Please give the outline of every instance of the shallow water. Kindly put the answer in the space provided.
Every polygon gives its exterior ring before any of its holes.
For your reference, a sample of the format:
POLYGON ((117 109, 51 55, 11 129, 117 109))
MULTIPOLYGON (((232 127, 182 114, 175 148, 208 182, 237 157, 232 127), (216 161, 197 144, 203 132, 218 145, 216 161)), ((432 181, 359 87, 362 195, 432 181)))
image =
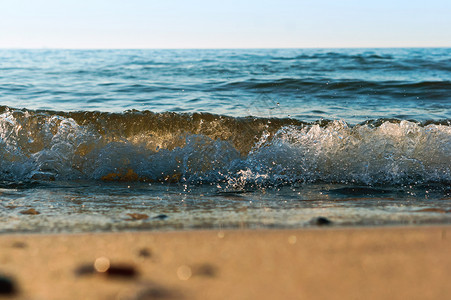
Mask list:
POLYGON ((318 216, 326 217, 336 226, 449 223, 451 219, 451 118, 451 49, 292 49, 280 50, 0 50, 0 197, 0 232, 57 232, 110 231, 130 229, 257 228, 293 228, 318 226, 318 216), (31 207, 40 214, 22 214, 31 207))
POLYGON ((382 186, 374 187, 337 184, 300 184, 277 188, 240 190, 235 192, 224 192, 209 186, 195 186, 185 187, 181 184, 172 184, 160 183, 154 184, 134 182, 118 183, 72 181, 66 182, 37 183, 32 185, 26 184, 1 189, 2 203, 2 211, 0 216, 1 232, 87 232, 96 231, 202 229, 257 228, 300 228, 321 226, 318 217, 324 217, 333 222, 329 226, 371 226, 392 225, 451 224, 450 202, 451 198, 451 187, 439 185, 403 186, 382 186), (22 214, 31 207, 41 214, 33 215, 22 214))

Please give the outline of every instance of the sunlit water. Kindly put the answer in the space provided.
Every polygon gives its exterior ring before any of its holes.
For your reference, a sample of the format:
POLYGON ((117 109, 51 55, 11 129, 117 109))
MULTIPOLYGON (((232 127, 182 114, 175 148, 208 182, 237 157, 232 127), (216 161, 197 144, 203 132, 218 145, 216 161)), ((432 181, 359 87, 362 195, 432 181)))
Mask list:
POLYGON ((0 182, 0 232, 67 232, 139 229, 245 228, 293 228, 319 226, 318 217, 326 217, 335 226, 412 224, 442 224, 451 222, 451 71, 451 49, 321 49, 312 50, 112 50, 108 51, 50 50, 0 50, 0 182))

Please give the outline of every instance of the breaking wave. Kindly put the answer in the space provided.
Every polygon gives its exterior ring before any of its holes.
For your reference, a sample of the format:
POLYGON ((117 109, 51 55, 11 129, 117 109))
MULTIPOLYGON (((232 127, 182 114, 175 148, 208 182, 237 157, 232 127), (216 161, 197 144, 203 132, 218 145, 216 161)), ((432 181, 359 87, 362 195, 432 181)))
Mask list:
POLYGON ((0 107, 0 180, 7 181, 40 180, 96 180, 119 181, 174 182, 196 184, 214 184, 220 187, 240 188, 249 185, 265 186, 303 182, 332 182, 374 185, 383 183, 394 184, 424 183, 437 182, 450 184, 451 180, 451 128, 449 120, 420 122, 401 120, 374 120, 352 126, 343 121, 321 121, 309 123, 293 119, 262 118, 248 117, 237 118, 203 113, 184 114, 170 113, 155 113, 148 111, 129 111, 121 113, 34 111, 0 107))

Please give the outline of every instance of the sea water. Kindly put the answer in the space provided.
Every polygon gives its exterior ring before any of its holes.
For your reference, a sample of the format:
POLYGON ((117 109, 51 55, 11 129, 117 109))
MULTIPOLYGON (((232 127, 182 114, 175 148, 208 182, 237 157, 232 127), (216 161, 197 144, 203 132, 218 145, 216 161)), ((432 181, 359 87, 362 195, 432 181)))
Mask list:
POLYGON ((297 228, 319 225, 318 217, 327 218, 333 226, 427 224, 451 223, 451 48, 438 49, 283 49, 247 50, 0 50, 0 232, 55 232, 108 231, 138 229, 242 228, 297 228))

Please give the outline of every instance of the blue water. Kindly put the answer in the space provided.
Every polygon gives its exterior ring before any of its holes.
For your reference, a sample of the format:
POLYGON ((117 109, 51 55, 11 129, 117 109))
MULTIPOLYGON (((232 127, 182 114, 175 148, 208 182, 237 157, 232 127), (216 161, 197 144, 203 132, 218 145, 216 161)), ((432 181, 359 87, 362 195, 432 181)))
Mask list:
POLYGON ((315 121, 322 118, 331 119, 343 119, 351 124, 371 119, 387 118, 410 119, 419 121, 449 119, 451 114, 451 48, 440 49, 306 49, 272 50, 0 50, 0 94, 1 104, 17 108, 57 110, 66 111, 80 110, 118 112, 130 109, 140 110, 186 112, 205 112, 232 116, 289 117, 305 121, 315 121))
POLYGON ((320 215, 330 218, 336 226, 362 225, 450 223, 451 219, 451 48, 438 49, 297 49, 247 50, 0 50, 0 232, 92 231, 97 230, 249 227, 253 228, 314 226, 314 218, 320 215), (128 212, 149 214, 146 220, 129 221, 128 212), (33 208, 42 213, 34 216, 20 214, 26 208, 33 208), (152 217, 163 214, 169 217, 162 219, 152 217))

